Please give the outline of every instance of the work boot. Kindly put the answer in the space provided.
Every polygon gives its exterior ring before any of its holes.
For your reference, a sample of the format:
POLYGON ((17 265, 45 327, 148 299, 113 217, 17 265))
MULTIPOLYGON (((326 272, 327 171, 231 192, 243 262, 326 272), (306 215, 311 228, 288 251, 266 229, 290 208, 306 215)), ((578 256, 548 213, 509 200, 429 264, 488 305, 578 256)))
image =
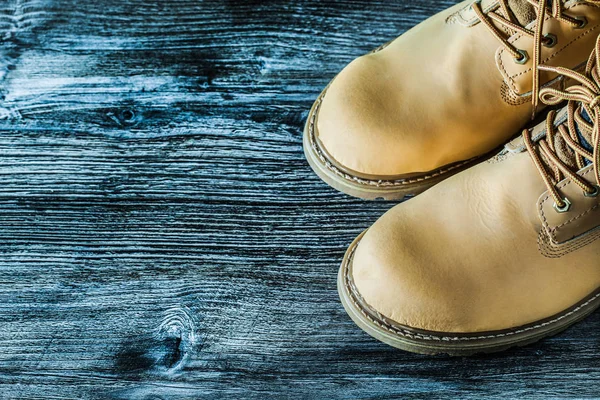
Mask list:
POLYGON ((304 134, 305 155, 315 172, 328 184, 348 194, 367 199, 396 199, 419 193, 454 174, 488 158, 526 126, 533 116, 543 111, 537 104, 539 89, 543 87, 566 88, 570 83, 568 79, 549 71, 538 72, 537 65, 558 66, 576 69, 584 64, 600 31, 600 0, 582 0, 483 0, 479 2, 463 2, 426 20, 387 45, 350 63, 317 99, 309 115, 304 134))
POLYGON ((418 353, 465 355, 482 352, 492 352, 527 344, 556 333, 588 315, 600 305, 600 73, 599 64, 600 44, 596 44, 584 74, 558 67, 543 67, 545 72, 559 75, 577 83, 564 90, 548 88, 541 89, 541 100, 553 106, 568 99, 567 106, 558 112, 550 112, 546 120, 510 143, 494 158, 453 176, 417 197, 393 208, 353 242, 344 259, 339 274, 338 287, 344 307, 355 322, 370 335, 395 347, 418 353))

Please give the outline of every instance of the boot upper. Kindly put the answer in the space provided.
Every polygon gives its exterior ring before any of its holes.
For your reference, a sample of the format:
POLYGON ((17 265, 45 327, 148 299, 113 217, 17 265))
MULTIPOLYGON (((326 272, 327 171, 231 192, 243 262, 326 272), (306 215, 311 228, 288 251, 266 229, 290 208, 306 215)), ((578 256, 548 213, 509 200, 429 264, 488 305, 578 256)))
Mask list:
MULTIPOLYGON (((484 154, 503 144, 530 120, 532 112, 531 95, 533 75, 531 56, 525 63, 517 63, 514 58, 477 17, 467 1, 454 6, 414 27, 380 51, 355 59, 336 77, 326 91, 317 119, 317 139, 324 153, 343 169, 365 177, 405 176, 427 171, 484 154)), ((564 2, 564 13, 576 17, 585 17, 585 27, 575 28, 547 15, 543 27, 545 33, 552 33, 557 39, 554 47, 541 47, 540 62, 545 65, 559 65, 569 68, 575 68, 585 62, 600 31, 600 13, 596 4, 582 1, 564 2)), ((506 37, 513 46, 532 52, 533 41, 531 37, 517 33, 506 37)), ((540 84, 562 87, 567 83, 555 74, 543 71, 540 76, 540 84)), ((482 1, 481 8, 487 12, 497 8, 498 2, 482 1)))
MULTIPOLYGON (((566 309, 600 287, 600 270, 597 265, 600 254, 600 240, 596 239, 598 231, 586 225, 578 235, 562 242, 550 242, 547 237, 553 229, 584 213, 584 208, 591 208, 579 188, 571 193, 571 201, 580 208, 567 215, 549 211, 556 220, 550 228, 544 225, 540 204, 548 197, 545 186, 526 151, 515 154, 509 153, 504 160, 486 162, 450 178, 415 198, 392 209, 378 220, 365 234, 356 249, 352 263, 352 273, 356 288, 367 304, 390 319, 410 327, 439 332, 478 332, 500 330, 523 325, 549 317, 566 309)), ((595 226, 600 224, 600 216, 587 214, 577 220, 595 226)))
POLYGON ((417 197, 393 208, 379 219, 363 236, 352 255, 352 282, 367 307, 404 326, 431 331, 465 333, 505 330, 544 320, 567 310, 595 292, 600 286, 600 141, 600 39, 586 64, 585 75, 557 68, 551 70, 579 82, 565 90, 546 88, 541 93, 542 100, 551 105, 569 99, 567 106, 560 112, 551 111, 546 121, 506 145, 505 150, 492 159, 448 179, 417 197))

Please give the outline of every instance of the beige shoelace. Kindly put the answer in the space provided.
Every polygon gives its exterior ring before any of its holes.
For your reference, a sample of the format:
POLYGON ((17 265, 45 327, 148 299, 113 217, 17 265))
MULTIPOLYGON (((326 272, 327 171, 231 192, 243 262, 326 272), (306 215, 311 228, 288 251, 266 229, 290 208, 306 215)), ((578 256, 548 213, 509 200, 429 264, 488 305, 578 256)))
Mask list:
POLYGON ((540 94, 541 101, 549 105, 557 105, 567 100, 567 120, 556 128, 554 124, 557 111, 551 111, 548 115, 546 121, 546 136, 535 144, 532 138, 531 134, 527 129, 523 133, 525 144, 551 195, 555 201, 554 208, 559 212, 567 212, 572 204, 568 198, 561 196, 556 186, 565 176, 581 187, 585 196, 594 197, 599 195, 600 175, 600 77, 599 71, 600 61, 600 36, 587 63, 585 71, 585 75, 566 68, 541 66, 540 69, 556 73, 574 80, 577 84, 563 90, 548 88, 541 89, 540 94), (574 165, 570 165, 557 155, 557 138, 562 138, 566 146, 574 152, 574 165), (585 159, 592 163, 595 175, 596 183, 590 183, 579 175, 577 171, 585 167, 585 159), (580 137, 577 132, 577 127, 584 138, 591 138, 590 144, 593 149, 592 153, 582 146, 580 137), (589 123, 582 115, 583 110, 593 122, 589 123), (546 164, 542 159, 543 154, 546 164))
POLYGON ((508 0, 500 0, 497 7, 485 14, 481 7, 480 0, 472 4, 472 9, 481 21, 512 55, 517 63, 524 64, 530 59, 526 50, 518 49, 509 42, 505 32, 501 31, 493 22, 497 23, 523 35, 533 38, 534 45, 533 52, 533 76, 532 91, 533 119, 537 110, 540 87, 538 66, 540 65, 541 46, 553 47, 557 41, 556 35, 548 34, 543 34, 543 27, 549 10, 553 18, 576 28, 583 28, 588 22, 583 18, 572 17, 563 13, 563 3, 559 0, 552 1, 548 7, 549 0, 525 0, 534 7, 537 16, 534 30, 530 30, 520 25, 508 5, 508 0))

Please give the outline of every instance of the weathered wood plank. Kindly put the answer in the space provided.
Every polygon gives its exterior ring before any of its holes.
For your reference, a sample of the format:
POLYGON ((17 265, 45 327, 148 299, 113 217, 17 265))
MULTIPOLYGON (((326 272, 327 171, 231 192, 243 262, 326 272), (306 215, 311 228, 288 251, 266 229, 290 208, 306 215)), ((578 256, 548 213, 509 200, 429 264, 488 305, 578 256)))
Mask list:
POLYGON ((600 375, 598 314, 554 339, 496 356, 457 359, 418 356, 396 351, 365 336, 344 314, 335 290, 337 267, 348 243, 392 204, 362 202, 336 193, 313 176, 302 155, 301 131, 309 106, 330 78, 350 60, 393 37, 454 1, 256 1, 192 0, 76 2, 4 0, 0 5, 0 264, 0 398, 103 398, 126 399, 255 398, 526 397, 597 397, 600 375))

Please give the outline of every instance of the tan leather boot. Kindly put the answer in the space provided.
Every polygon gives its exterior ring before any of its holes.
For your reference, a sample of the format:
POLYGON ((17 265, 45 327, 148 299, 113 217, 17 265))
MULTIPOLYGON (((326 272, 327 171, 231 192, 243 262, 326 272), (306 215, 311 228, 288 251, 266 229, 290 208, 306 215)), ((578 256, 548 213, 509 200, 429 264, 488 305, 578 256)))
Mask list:
POLYGON ((566 90, 543 89, 540 98, 549 105, 569 100, 568 106, 559 112, 551 112, 546 121, 511 142, 496 157, 452 177, 415 198, 393 208, 357 239, 348 250, 339 273, 338 288, 344 307, 357 324, 369 334, 395 347, 419 353, 445 353, 456 355, 498 351, 516 345, 523 345, 558 332, 589 314, 600 305, 600 123, 600 44, 597 44, 585 76, 561 68, 546 69, 579 82, 566 90))
POLYGON ((551 72, 536 73, 538 64, 576 68, 585 62, 600 31, 600 8, 597 0, 556 0, 483 0, 479 2, 466 1, 430 18, 371 54, 356 59, 339 74, 317 100, 309 115, 304 134, 304 149, 310 165, 325 182, 348 194, 367 199, 381 198, 394 199, 420 192, 455 173, 481 161, 522 129, 532 117, 538 90, 545 85, 562 88, 567 84, 563 77, 551 72))

